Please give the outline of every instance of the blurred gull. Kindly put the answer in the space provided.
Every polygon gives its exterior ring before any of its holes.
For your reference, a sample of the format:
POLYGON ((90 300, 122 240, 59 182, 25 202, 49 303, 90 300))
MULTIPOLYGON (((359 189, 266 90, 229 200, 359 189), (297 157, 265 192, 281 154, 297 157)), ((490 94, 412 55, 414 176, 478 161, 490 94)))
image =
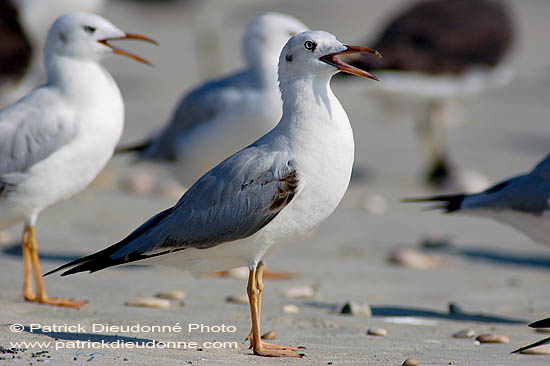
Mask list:
POLYGON ((442 202, 442 204, 432 207, 443 209, 448 213, 460 213, 478 216, 489 217, 511 226, 527 235, 534 241, 546 245, 550 245, 550 154, 538 164, 532 171, 526 174, 514 177, 499 183, 492 187, 480 193, 470 194, 440 195, 424 198, 405 199, 406 202, 442 202))
POLYGON ((249 336, 254 354, 266 356, 281 356, 300 357, 296 347, 271 345, 260 339, 260 315, 263 267, 263 258, 281 244, 310 232, 334 211, 348 188, 354 157, 354 144, 353 133, 346 113, 329 86, 330 79, 338 70, 369 78, 374 76, 339 61, 337 55, 360 52, 375 53, 369 48, 343 45, 331 34, 321 31, 307 31, 291 38, 281 52, 279 64, 279 77, 283 103, 283 115, 276 127, 252 144, 231 156, 202 176, 181 198, 176 205, 154 216, 117 244, 53 270, 47 274, 71 267, 64 275, 87 271, 93 272, 116 265, 141 260, 145 262, 169 265, 190 271, 197 275, 247 265, 249 269, 248 292, 252 322, 252 329, 249 336))
POLYGON ((0 4, 0 49, 0 108, 7 106, 19 99, 46 80, 42 51, 45 45, 47 31, 54 20, 63 14, 76 11, 81 11, 97 13, 103 7, 105 0, 2 0, 0 4))
POLYGON ((507 84, 511 79, 512 73, 509 59, 514 33, 511 17, 507 8, 502 2, 487 0, 424 0, 409 6, 389 21, 376 40, 370 42, 384 57, 379 61, 355 55, 350 64, 368 70, 376 70, 381 80, 380 87, 373 90, 386 103, 391 102, 387 111, 396 117, 395 111, 403 111, 414 118, 422 149, 429 161, 427 177, 428 182, 437 186, 444 187, 454 184, 462 185, 462 177, 454 172, 448 157, 444 128, 455 109, 453 103, 460 98, 475 95, 485 90, 507 84))
POLYGON ((140 62, 149 63, 139 57, 109 45, 109 40, 136 39, 153 42, 147 37, 123 32, 105 19, 97 15, 84 13, 70 13, 57 19, 49 31, 45 51, 45 62, 49 81, 16 103, 0 111, 0 228, 9 226, 24 220, 23 245, 24 282, 22 295, 25 300, 58 306, 80 307, 85 303, 47 297, 41 277, 34 227, 38 214, 47 207, 57 202, 68 198, 86 187, 110 159, 123 128, 124 106, 118 87, 108 72, 98 63, 104 56, 114 53, 130 57, 140 62), (37 293, 32 292, 31 265, 34 272, 37 293))
POLYGON ((243 39, 243 54, 246 64, 245 69, 217 80, 207 82, 185 95, 177 107, 169 124, 155 136, 138 146, 122 147, 119 151, 139 151, 140 158, 174 163, 173 171, 177 178, 188 188, 199 177, 228 156, 238 151, 266 133, 275 126, 282 113, 282 104, 277 82, 277 63, 279 55, 286 41, 292 36, 308 29, 305 25, 293 17, 277 13, 266 13, 255 18, 248 24, 243 39))

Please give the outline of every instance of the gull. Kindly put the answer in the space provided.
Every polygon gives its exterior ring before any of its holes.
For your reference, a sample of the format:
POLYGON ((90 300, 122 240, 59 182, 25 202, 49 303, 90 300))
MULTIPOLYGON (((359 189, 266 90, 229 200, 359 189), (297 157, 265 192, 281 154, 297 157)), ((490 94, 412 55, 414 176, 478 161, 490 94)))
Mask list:
POLYGON ((155 136, 138 145, 119 149, 119 151, 140 151, 139 155, 141 160, 155 160, 169 163, 176 178, 188 188, 198 178, 228 156, 248 145, 272 129, 280 118, 282 113, 282 103, 277 81, 277 63, 281 50, 290 37, 307 30, 307 26, 292 16, 279 13, 265 13, 253 19, 247 26, 242 42, 243 55, 246 65, 244 69, 220 79, 206 82, 185 95, 176 107, 170 122, 155 136))
POLYGON ((422 150, 428 161, 427 182, 435 186, 446 186, 459 178, 453 170, 453 164, 449 158, 444 129, 456 108, 454 104, 462 99, 509 83, 512 77, 510 58, 514 37, 514 28, 511 14, 503 2, 488 0, 425 0, 409 5, 389 20, 376 39, 369 42, 385 57, 379 61, 359 56, 349 63, 366 70, 375 70, 383 83, 373 90, 390 112, 403 110, 414 119, 422 150))
POLYGON ((500 222, 511 226, 528 236, 533 241, 550 246, 550 153, 529 173, 513 177, 499 183, 479 193, 471 194, 438 195, 430 197, 406 199, 405 202, 441 202, 443 203, 432 208, 443 209, 447 213, 459 213, 492 218, 500 222))
POLYGON ((24 281, 22 295, 25 300, 46 304, 73 307, 80 307, 85 303, 47 297, 41 277, 35 234, 35 223, 40 212, 49 206, 70 197, 85 188, 108 162, 122 133, 124 116, 124 106, 120 92, 115 82, 105 68, 98 63, 101 59, 110 54, 124 55, 144 63, 148 61, 110 45, 110 40, 133 39, 155 42, 146 37, 123 32, 107 20, 94 14, 76 12, 61 16, 53 23, 48 34, 44 54, 48 81, 12 105, 0 111, 0 227, 5 228, 23 220, 22 250, 24 269, 24 281), (32 291, 32 270, 36 286, 36 294, 32 291))
POLYGON ((346 112, 330 88, 330 78, 339 71, 374 79, 373 75, 344 63, 337 59, 339 55, 361 52, 377 53, 366 47, 344 45, 331 34, 323 31, 306 31, 291 38, 283 48, 279 61, 279 78, 283 104, 283 114, 276 127, 247 147, 232 155, 206 173, 188 189, 175 205, 155 215, 119 242, 105 249, 52 270, 48 274, 72 267, 61 275, 66 275, 86 271, 94 272, 111 266, 138 261, 163 264, 191 271, 195 276, 246 265, 249 269, 247 292, 249 298, 252 326, 249 338, 254 354, 275 357, 280 356, 301 357, 296 347, 271 345, 260 339, 260 316, 263 268, 263 258, 284 243, 306 234, 316 227, 336 209, 348 187, 354 158, 354 143, 353 134, 346 112))
MULTIPOLYGON (((512 352, 513 353, 519 353, 539 346, 547 344, 550 344, 550 337, 546 338, 526 346, 520 348, 512 352)), ((538 329, 549 328, 550 328, 550 318, 546 318, 529 324, 529 327, 538 329)))

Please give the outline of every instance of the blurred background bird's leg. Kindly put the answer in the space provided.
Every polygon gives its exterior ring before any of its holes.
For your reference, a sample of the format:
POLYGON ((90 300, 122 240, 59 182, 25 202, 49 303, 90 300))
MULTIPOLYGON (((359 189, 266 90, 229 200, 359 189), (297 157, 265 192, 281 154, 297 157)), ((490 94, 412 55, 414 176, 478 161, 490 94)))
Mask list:
POLYGON ((422 151, 428 161, 429 166, 425 179, 431 185, 438 187, 442 186, 452 177, 452 165, 447 158, 446 137, 446 104, 444 100, 438 99, 433 99, 427 103, 422 115, 417 124, 417 133, 419 138, 422 151))

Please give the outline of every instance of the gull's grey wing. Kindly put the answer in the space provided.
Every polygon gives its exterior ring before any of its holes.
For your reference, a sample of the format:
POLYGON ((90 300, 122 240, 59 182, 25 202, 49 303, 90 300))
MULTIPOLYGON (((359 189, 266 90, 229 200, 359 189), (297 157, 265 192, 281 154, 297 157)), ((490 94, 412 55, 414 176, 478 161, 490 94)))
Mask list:
POLYGON ((158 214, 142 225, 120 242, 99 252, 65 265, 49 273, 80 264, 62 275, 86 271, 96 271, 107 267, 189 248, 205 249, 222 243, 246 238, 257 232, 277 216, 292 200, 299 191, 299 174, 291 157, 286 153, 275 153, 267 151, 261 146, 252 145, 228 158, 203 176, 185 193, 175 206, 158 214))
POLYGON ((531 173, 532 174, 538 177, 542 180, 546 181, 550 181, 550 154, 548 154, 542 161, 537 164, 531 173))
POLYGON ((507 209, 536 215, 540 215, 545 211, 550 209, 550 154, 544 159, 532 171, 527 174, 512 178, 498 184, 479 194, 466 197, 462 205, 462 209, 479 209, 488 208, 498 210, 503 210, 507 209))
POLYGON ((497 184, 482 192, 473 194, 442 195, 424 198, 405 200, 411 202, 420 202, 424 201, 435 202, 443 202, 433 208, 443 208, 448 212, 452 212, 460 210, 481 210, 485 209, 496 210, 509 210, 518 211, 535 215, 541 215, 545 211, 550 209, 550 154, 545 159, 538 164, 532 171, 526 174, 510 178, 497 184))
POLYGON ((52 92, 44 88, 36 90, 15 104, 0 111, 0 192, 7 185, 11 185, 32 166, 50 155, 72 139, 74 135, 74 124, 70 123, 71 119, 67 112, 61 109, 53 108, 57 105, 52 92))
POLYGON ((144 150, 142 157, 163 160, 177 160, 177 150, 176 152, 177 140, 179 139, 190 131, 217 116, 222 115, 242 98, 242 89, 247 88, 254 87, 254 79, 245 71, 225 78, 209 82, 191 92, 183 97, 174 112, 170 123, 151 141, 151 145, 144 150))

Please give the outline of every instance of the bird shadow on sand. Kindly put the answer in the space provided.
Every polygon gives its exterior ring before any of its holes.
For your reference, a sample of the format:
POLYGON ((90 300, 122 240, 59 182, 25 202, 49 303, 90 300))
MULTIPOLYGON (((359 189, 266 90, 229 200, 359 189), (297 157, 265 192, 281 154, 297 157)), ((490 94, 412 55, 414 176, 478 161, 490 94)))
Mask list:
MULTIPOLYGON (((51 261, 66 262, 75 260, 83 256, 75 253, 64 253, 60 254, 56 253, 50 253, 39 250, 39 254, 40 260, 51 261)), ((12 244, 2 248, 1 250, 2 254, 9 256, 18 257, 22 257, 22 246, 21 242, 16 242, 12 244)))
POLYGON ((158 341, 150 339, 115 335, 109 335, 97 333, 89 333, 83 332, 79 333, 67 332, 47 332, 40 329, 32 329, 28 326, 24 325, 23 330, 24 332, 38 335, 44 335, 57 341, 58 340, 78 341, 85 342, 93 342, 107 344, 120 343, 131 343, 135 345, 144 346, 153 342, 158 343, 160 342, 158 341))
POLYGON ((478 246, 480 245, 458 248, 451 243, 446 243, 443 245, 429 247, 423 246, 419 249, 432 253, 436 252, 439 253, 463 257, 469 260, 488 262, 490 263, 532 268, 546 270, 550 269, 550 255, 546 256, 538 254, 527 255, 519 251, 514 251, 502 249, 496 249, 478 246))
MULTIPOLYGON (((528 322, 523 319, 513 318, 496 315, 481 313, 473 313, 464 311, 454 304, 450 304, 450 311, 439 311, 430 309, 391 305, 371 305, 372 317, 408 317, 425 318, 447 320, 470 322, 508 324, 524 324, 528 322)), ((339 304, 316 301, 304 301, 301 305, 317 308, 327 309, 332 312, 337 312, 341 305, 339 304)), ((346 316, 344 313, 342 316, 346 316)))
MULTIPOLYGON (((39 249, 39 257, 41 261, 46 261, 67 263, 78 259, 86 255, 86 254, 73 253, 69 252, 59 253, 55 253, 44 251, 39 249)), ((17 242, 10 245, 3 247, 0 251, 3 255, 22 258, 22 246, 21 242, 17 242)), ((114 268, 119 270, 134 269, 148 267, 147 265, 135 264, 130 264, 114 268)))

